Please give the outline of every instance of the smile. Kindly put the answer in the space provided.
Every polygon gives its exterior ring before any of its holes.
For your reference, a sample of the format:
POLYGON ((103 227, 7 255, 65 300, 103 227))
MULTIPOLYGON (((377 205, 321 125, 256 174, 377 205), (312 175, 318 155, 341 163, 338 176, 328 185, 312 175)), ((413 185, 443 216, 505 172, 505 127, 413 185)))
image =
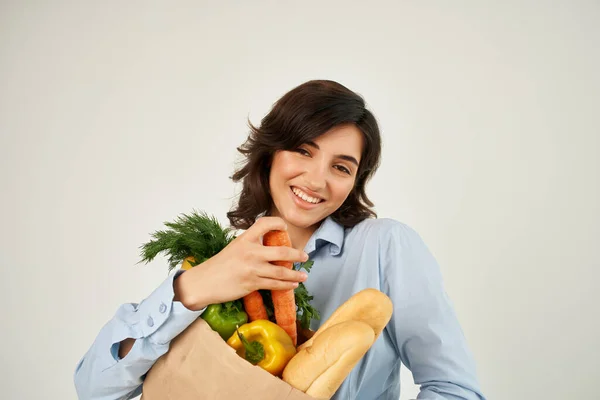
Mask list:
POLYGON ((300 189, 295 187, 290 188, 295 195, 295 196, 309 203, 313 204, 317 204, 323 201, 323 199, 312 197, 307 194, 300 189))

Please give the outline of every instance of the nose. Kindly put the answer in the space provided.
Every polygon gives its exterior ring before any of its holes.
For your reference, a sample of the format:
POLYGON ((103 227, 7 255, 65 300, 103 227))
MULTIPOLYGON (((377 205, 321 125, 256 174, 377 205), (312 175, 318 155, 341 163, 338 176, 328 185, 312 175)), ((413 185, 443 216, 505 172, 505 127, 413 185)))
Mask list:
POLYGON ((309 189, 316 192, 322 190, 326 187, 327 175, 327 166, 325 162, 316 160, 307 168, 305 175, 306 183, 309 189))

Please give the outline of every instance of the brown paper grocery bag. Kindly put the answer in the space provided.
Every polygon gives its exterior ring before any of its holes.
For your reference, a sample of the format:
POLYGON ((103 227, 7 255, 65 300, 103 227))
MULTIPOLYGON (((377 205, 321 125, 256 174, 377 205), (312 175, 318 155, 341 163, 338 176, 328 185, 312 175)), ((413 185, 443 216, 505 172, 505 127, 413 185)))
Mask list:
POLYGON ((315 400, 314 398, 292 387, 280 379, 241 358, 203 319, 199 318, 171 342, 170 350, 157 361, 148 373, 143 385, 142 400, 240 400, 315 400))

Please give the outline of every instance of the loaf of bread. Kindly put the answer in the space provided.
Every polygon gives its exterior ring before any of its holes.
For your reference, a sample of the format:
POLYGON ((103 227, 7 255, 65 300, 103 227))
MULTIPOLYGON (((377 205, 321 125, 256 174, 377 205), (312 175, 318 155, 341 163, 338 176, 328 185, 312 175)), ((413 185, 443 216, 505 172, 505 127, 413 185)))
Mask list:
POLYGON ((364 355, 372 345, 374 338, 374 331, 368 324, 358 321, 349 320, 332 326, 324 331, 310 346, 306 347, 294 356, 286 366, 283 372, 282 379, 292 386, 317 399, 328 399, 333 395, 356 364, 364 355))
POLYGON ((393 305, 388 296, 378 290, 369 288, 358 292, 341 305, 321 327, 304 343, 298 347, 298 352, 287 364, 282 375, 282 379, 292 386, 319 400, 327 400, 331 398, 358 362, 370 348, 381 333, 391 318, 393 305))
POLYGON ((373 330, 375 335, 374 341, 377 339, 391 318, 393 310, 393 305, 389 297, 379 290, 372 288, 367 288, 356 293, 340 306, 334 312, 323 324, 311 338, 298 347, 299 350, 311 345, 316 338, 329 327, 338 323, 349 320, 361 321, 367 323, 373 330))

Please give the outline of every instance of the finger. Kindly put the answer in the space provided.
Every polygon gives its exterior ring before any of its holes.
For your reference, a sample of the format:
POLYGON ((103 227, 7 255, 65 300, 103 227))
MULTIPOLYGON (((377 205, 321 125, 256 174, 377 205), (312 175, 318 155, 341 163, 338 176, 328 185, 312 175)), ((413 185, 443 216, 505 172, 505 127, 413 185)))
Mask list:
POLYGON ((263 278, 258 281, 258 288, 265 290, 292 290, 299 286, 297 282, 284 281, 273 279, 263 278))
POLYGON ((264 234, 272 230, 287 230, 287 226, 285 222, 282 218, 278 217, 261 217, 250 227, 243 234, 248 240, 262 243, 261 239, 264 234))
POLYGON ((284 267, 273 265, 269 263, 265 263, 257 269, 257 275, 261 278, 265 278, 284 281, 301 282, 305 281, 308 276, 305 272, 292 270, 284 267))
POLYGON ((299 262, 303 262, 308 260, 308 254, 303 251, 291 247, 283 246, 263 246, 260 251, 267 261, 282 261, 299 262))

